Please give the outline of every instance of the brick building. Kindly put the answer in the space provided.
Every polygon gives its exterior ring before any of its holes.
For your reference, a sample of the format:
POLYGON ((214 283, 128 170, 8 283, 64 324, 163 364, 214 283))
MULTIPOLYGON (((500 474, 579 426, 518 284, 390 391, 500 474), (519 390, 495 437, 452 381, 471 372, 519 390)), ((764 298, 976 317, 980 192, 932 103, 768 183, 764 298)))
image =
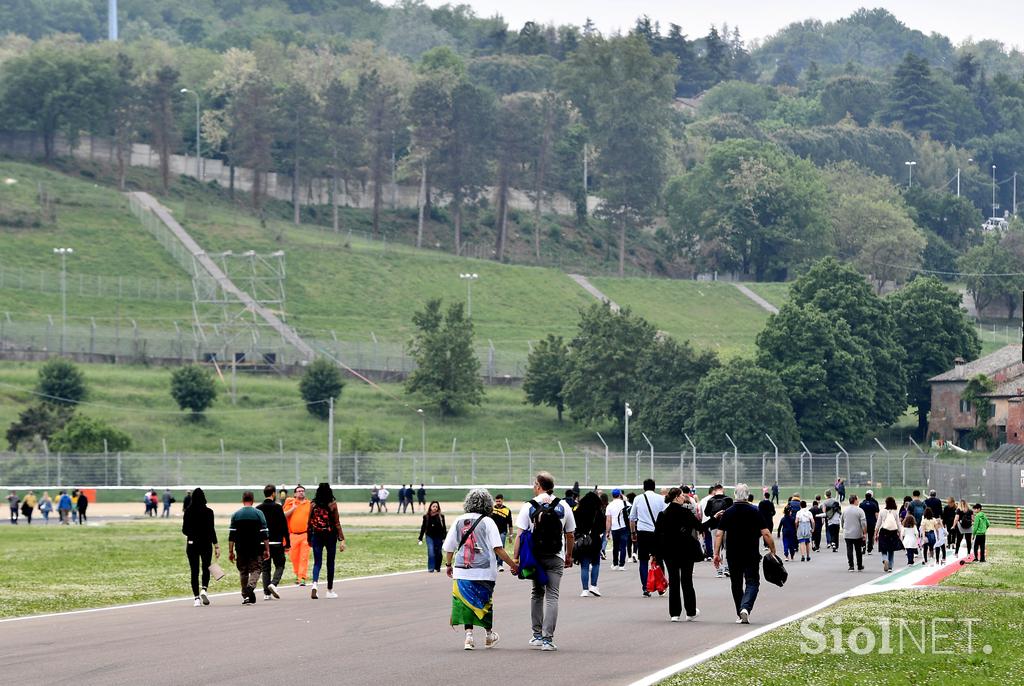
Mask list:
POLYGON ((992 447, 1011 441, 1011 434, 1019 435, 1018 441, 1024 444, 1024 413, 1019 398, 1024 397, 1024 365, 1021 345, 1010 345, 969 363, 958 359, 953 369, 931 378, 931 408, 928 432, 930 440, 950 441, 961 447, 970 448, 974 446, 963 445, 967 434, 975 427, 976 421, 975 407, 960 398, 969 380, 981 374, 985 375, 996 384, 995 391, 984 395, 993 403, 993 414, 988 424, 992 435, 992 447), (1016 398, 1014 405, 1012 411, 1010 400, 1016 398))

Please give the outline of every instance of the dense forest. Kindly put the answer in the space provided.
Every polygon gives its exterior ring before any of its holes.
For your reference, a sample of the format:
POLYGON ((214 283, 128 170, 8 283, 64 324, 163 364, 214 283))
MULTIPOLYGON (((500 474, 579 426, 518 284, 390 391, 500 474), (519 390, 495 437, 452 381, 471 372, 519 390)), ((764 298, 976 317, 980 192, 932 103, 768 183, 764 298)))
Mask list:
MULTIPOLYGON (((1024 260, 1024 227, 1015 216, 1015 171, 1024 171, 1024 55, 990 40, 953 45, 945 36, 914 31, 885 10, 862 10, 835 22, 792 23, 764 41, 746 43, 737 26, 685 27, 641 16, 627 34, 603 35, 585 17, 579 26, 509 25, 499 17, 478 17, 466 5, 431 8, 413 0, 389 8, 371 0, 121 0, 119 42, 106 42, 106 0, 16 0, 0 6, 0 108, 6 128, 37 132, 50 155, 56 134, 72 139, 86 133, 110 137, 121 151, 142 140, 163 154, 194 153, 195 95, 201 104, 202 153, 263 174, 273 171, 294 178, 296 214, 302 182, 314 177, 331 179, 331 188, 361 182, 374 192, 374 230, 378 227, 384 185, 394 179, 421 187, 422 210, 449 223, 453 251, 461 252, 466 227, 475 229, 486 206, 494 259, 509 260, 509 192, 520 188, 534 202, 529 252, 539 259, 550 236, 540 228, 543 202, 557 192, 573 201, 580 229, 617 247, 620 271, 640 236, 661 246, 655 270, 680 276, 719 270, 765 281, 791 278, 823 256, 835 256, 882 285, 905 282, 925 270, 949 279, 961 274, 978 301, 994 302, 1021 288, 1004 263, 1024 260)), ((257 183, 249 200, 255 209, 265 201, 257 183)), ((323 214, 337 229, 340 217, 323 214)))

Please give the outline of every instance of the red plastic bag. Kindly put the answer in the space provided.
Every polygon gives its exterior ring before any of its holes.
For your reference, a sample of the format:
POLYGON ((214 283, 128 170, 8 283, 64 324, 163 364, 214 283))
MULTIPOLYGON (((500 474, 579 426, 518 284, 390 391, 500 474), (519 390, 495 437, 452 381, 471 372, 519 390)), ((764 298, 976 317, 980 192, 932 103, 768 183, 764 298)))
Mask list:
POLYGON ((653 592, 664 593, 667 589, 667 580, 663 569, 658 565, 653 564, 648 568, 647 583, 647 591, 653 593, 653 592))

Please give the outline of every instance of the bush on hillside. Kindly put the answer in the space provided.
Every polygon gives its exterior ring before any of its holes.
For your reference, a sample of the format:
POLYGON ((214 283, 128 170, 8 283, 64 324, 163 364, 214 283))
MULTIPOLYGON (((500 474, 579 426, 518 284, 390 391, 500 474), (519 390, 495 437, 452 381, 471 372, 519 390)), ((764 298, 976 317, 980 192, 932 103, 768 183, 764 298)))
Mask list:
POLYGON ((340 371, 334 363, 324 358, 319 358, 308 366, 299 384, 300 394, 307 404, 308 413, 325 420, 329 417, 329 407, 328 400, 332 398, 336 401, 340 397, 344 384, 340 371))
POLYGON ((101 420, 83 415, 77 415, 68 422, 59 432, 54 435, 50 446, 51 450, 66 453, 85 453, 122 452, 130 449, 131 439, 127 434, 101 420))
POLYGON ((37 391, 43 395, 46 402, 61 405, 73 405, 85 399, 87 391, 83 374, 73 362, 63 358, 52 358, 39 369, 37 391))
POLYGON ((188 365, 174 371, 171 378, 171 395, 182 410, 190 410, 194 419, 201 417, 202 413, 211 406, 218 394, 212 377, 208 371, 197 365, 188 365))

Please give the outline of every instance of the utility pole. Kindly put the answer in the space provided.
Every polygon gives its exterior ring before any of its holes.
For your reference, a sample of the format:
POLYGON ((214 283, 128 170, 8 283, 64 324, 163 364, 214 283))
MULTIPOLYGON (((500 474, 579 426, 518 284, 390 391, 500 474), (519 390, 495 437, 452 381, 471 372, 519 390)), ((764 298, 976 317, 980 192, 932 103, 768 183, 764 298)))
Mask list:
POLYGON ((961 170, 958 166, 956 174, 956 196, 959 198, 961 194, 961 170))
POLYGON ((624 438, 624 459, 628 460, 629 446, 629 419, 632 415, 632 411, 628 403, 625 403, 624 412, 625 431, 624 438))
POLYGON ((1012 214, 1016 217, 1017 211, 1017 172, 1013 172, 1013 195, 1012 214))
POLYGON ((992 170, 992 210, 991 217, 994 218, 996 217, 996 211, 997 207, 996 198, 996 165, 993 164, 991 168, 992 170))
POLYGON ((69 254, 73 254, 73 248, 54 248, 53 252, 61 256, 61 293, 62 315, 62 322, 59 351, 62 356, 65 351, 66 325, 66 315, 67 311, 66 304, 66 258, 69 254))
POLYGON ((329 397, 328 440, 328 475, 327 479, 328 483, 333 482, 334 473, 333 469, 334 447, 334 397, 329 397))

